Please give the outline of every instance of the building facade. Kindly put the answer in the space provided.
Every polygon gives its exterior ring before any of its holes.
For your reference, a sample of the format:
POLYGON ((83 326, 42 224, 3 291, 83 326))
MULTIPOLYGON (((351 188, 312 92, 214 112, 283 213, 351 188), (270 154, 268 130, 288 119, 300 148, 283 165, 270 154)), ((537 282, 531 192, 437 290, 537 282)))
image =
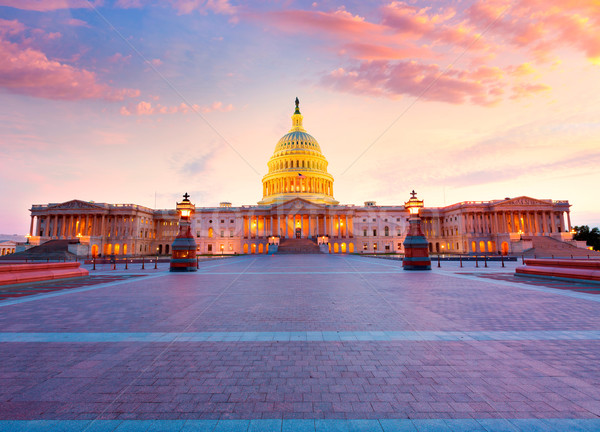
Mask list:
MULTIPOLYGON (((191 223, 199 254, 224 254, 267 253, 270 244, 278 244, 282 239, 309 238, 316 242, 328 244, 330 253, 402 253, 404 238, 408 229, 408 214, 403 205, 381 206, 370 200, 361 205, 340 205, 333 195, 333 176, 327 172, 328 163, 317 140, 304 129, 298 99, 292 118, 292 128, 278 142, 268 164, 268 171, 262 181, 262 198, 257 205, 234 206, 224 201, 217 207, 197 207, 191 223)), ((572 240, 569 202, 565 201, 541 200, 523 196, 517 198, 478 202, 467 201, 440 208, 422 208, 423 230, 432 253, 489 254, 519 253, 526 249, 530 236, 549 236, 568 243, 572 240)), ((175 209, 157 210, 133 204, 108 204, 75 200, 63 203, 32 206, 29 240, 33 246, 50 240, 78 238, 90 255, 162 255, 170 253, 170 246, 178 232, 178 216, 175 209)))

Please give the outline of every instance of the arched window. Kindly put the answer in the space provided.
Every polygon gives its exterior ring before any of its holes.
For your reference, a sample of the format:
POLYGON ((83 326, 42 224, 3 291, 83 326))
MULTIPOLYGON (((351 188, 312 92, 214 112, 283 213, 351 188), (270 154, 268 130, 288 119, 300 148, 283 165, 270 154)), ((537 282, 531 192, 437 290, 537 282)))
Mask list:
POLYGON ((213 227, 209 228, 208 232, 208 236, 209 238, 213 238, 214 232, 213 228, 211 228, 213 227))
POLYGON ((287 170, 288 166, 288 161, 285 161, 285 167, 287 170))
POLYGON ((299 168, 299 160, 296 160, 296 167, 299 168))

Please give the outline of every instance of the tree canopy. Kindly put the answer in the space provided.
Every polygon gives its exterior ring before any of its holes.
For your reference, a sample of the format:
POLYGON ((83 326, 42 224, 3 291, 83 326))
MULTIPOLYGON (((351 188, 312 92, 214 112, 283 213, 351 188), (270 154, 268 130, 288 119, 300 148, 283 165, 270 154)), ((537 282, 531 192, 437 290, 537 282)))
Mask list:
POLYGON ((599 228, 595 227, 590 230, 589 226, 585 225, 581 226, 574 226, 576 233, 573 238, 575 240, 582 241, 586 241, 587 246, 592 246, 593 250, 600 251, 600 232, 599 228))

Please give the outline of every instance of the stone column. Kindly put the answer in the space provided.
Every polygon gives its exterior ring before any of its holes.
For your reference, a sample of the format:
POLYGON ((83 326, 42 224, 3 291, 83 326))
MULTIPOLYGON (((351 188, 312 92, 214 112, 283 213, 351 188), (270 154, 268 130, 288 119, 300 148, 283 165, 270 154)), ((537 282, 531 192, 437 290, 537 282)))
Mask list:
POLYGON ((334 218, 330 213, 329 218, 329 226, 330 236, 333 237, 334 237, 334 218))
POLYGON ((568 211, 566 212, 567 218, 568 227, 569 233, 572 229, 570 217, 570 211, 568 211))
POLYGON ((30 237, 33 236, 34 220, 35 216, 32 215, 31 218, 29 234, 30 237))
POLYGON ((353 226, 353 218, 352 216, 348 218, 348 227, 347 225, 348 233, 349 237, 353 238, 354 237, 353 226))
POLYGON ((556 218, 555 212, 553 211, 550 212, 551 218, 551 222, 552 232, 554 235, 557 231, 556 222, 555 216, 556 218))

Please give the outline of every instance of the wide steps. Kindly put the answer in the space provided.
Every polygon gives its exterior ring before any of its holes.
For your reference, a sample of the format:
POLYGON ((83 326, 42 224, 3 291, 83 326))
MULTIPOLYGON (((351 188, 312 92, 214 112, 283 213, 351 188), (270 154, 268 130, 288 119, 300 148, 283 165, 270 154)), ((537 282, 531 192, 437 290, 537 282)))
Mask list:
POLYGON ((304 238, 298 239, 281 239, 279 245, 277 253, 280 254, 317 254, 321 253, 320 249, 316 242, 312 240, 304 238))
POLYGON ((579 257, 585 258, 588 257, 596 257, 600 256, 600 253, 586 249, 580 248, 572 244, 547 236, 528 236, 522 238, 532 240, 532 248, 527 250, 522 254, 526 257, 564 257, 562 258, 579 257))

